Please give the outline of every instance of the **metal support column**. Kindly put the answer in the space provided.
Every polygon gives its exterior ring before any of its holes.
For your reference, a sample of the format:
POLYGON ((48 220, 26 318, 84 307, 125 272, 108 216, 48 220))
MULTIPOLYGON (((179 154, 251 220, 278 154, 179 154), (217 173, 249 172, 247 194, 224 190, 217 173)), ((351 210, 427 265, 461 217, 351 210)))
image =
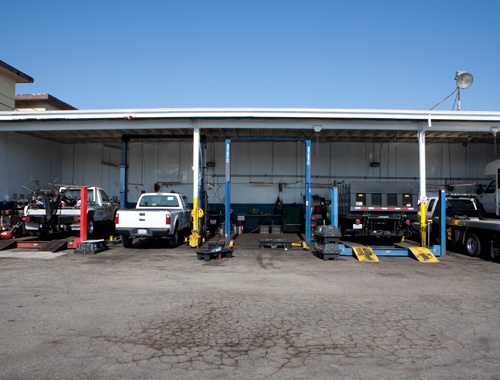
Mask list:
MULTIPOLYGON (((422 247, 426 247, 426 204, 427 200, 426 193, 426 163, 425 140, 425 131, 423 127, 418 133, 419 153, 419 170, 420 192, 420 206, 419 204, 420 212, 420 231, 421 243, 422 247)), ((429 117, 429 126, 430 124, 430 115, 429 117)))
POLYGON ((339 227, 338 222, 338 188, 334 186, 331 190, 331 217, 330 215, 331 220, 331 224, 338 228, 339 227))
POLYGON ((305 201, 306 205, 305 215, 306 219, 305 224, 305 228, 306 242, 307 246, 310 246, 311 240, 311 143, 310 139, 305 141, 306 149, 306 188, 305 201))
POLYGON ((193 135, 193 204, 192 217, 193 221, 192 228, 192 233, 189 238, 189 245, 194 248, 200 246, 201 241, 200 237, 201 237, 199 225, 199 218, 203 217, 203 210, 199 206, 199 189, 201 181, 201 175, 199 162, 200 158, 200 132, 199 128, 194 128, 193 135))
POLYGON ((88 236, 87 226, 88 222, 87 212, 88 208, 87 209, 88 203, 88 189, 85 187, 81 187, 80 190, 80 225, 79 238, 76 238, 72 243, 72 247, 74 248, 80 243, 87 240, 88 236))
POLYGON ((230 186, 231 178, 231 167, 230 163, 231 153, 231 140, 227 139, 225 142, 225 242, 226 246, 229 245, 230 241, 231 220, 230 215, 230 196, 231 184, 230 186))
POLYGON ((441 256, 445 256, 446 252, 446 190, 441 188, 440 193, 440 206, 441 204, 440 213, 440 243, 441 249, 440 254, 441 256))
POLYGON ((127 209, 127 154, 129 137, 123 134, 121 141, 121 153, 120 176, 120 209, 127 209))
POLYGON ((199 181, 198 186, 199 202, 199 206, 203 213, 203 216, 199 219, 199 223, 200 237, 202 243, 206 242, 205 241, 206 235, 206 225, 205 220, 207 216, 205 213, 208 212, 208 206, 205 202, 205 170, 204 170, 206 159, 206 154, 205 150, 206 146, 206 137, 202 133, 200 136, 200 143, 199 166, 199 181))

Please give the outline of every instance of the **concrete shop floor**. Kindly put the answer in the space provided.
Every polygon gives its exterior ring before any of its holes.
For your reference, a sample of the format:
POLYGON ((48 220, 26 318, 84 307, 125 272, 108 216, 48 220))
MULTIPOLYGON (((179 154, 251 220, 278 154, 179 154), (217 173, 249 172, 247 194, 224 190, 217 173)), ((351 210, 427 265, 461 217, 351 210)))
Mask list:
POLYGON ((172 250, 161 244, 141 242, 128 249, 113 244, 108 251, 93 255, 76 255, 71 252, 43 259, 19 249, 13 250, 10 258, 0 258, 0 379, 375 379, 498 379, 500 372, 500 265, 496 262, 450 253, 437 264, 422 264, 411 258, 382 257, 379 264, 362 263, 350 256, 326 262, 299 248, 289 250, 236 247, 233 259, 197 261, 195 249, 183 246, 172 250))

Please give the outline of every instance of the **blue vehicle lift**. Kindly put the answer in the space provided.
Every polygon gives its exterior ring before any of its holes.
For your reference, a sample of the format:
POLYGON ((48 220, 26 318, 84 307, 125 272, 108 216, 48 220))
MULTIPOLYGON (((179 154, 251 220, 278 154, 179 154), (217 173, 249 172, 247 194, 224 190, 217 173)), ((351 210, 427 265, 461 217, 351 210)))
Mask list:
POLYGON ((311 140, 302 139, 282 138, 231 138, 225 140, 225 241, 226 247, 230 242, 231 221, 230 214, 230 204, 231 182, 231 141, 260 141, 299 142, 304 142, 306 147, 305 157, 306 157, 305 181, 306 185, 305 200, 305 237, 306 243, 309 247, 311 240, 311 210, 310 206, 311 202, 311 140))
MULTIPOLYGON (((440 209, 440 245, 436 245, 429 247, 429 251, 435 256, 445 256, 446 252, 446 212, 445 208, 446 202, 446 192, 443 188, 440 192, 440 201, 441 205, 445 205, 440 209)), ((372 248, 373 253, 377 256, 397 256, 401 257, 410 256, 413 252, 407 247, 397 247, 395 248, 372 248)), ((339 227, 338 220, 338 188, 334 187, 331 190, 331 224, 338 228, 339 227)), ((343 244, 338 244, 341 251, 340 255, 345 256, 352 256, 356 247, 348 247, 343 244)), ((371 261, 370 259, 365 261, 371 261)))

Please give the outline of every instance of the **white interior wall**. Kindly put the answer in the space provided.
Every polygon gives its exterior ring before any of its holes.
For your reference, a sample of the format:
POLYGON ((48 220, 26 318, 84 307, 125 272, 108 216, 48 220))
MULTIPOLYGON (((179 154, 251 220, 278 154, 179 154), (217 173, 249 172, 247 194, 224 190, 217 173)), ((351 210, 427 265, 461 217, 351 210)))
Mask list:
POLYGON ((78 186, 95 186, 102 187, 111 196, 115 196, 119 197, 120 181, 119 167, 121 156, 121 150, 99 144, 63 144, 62 151, 63 152, 62 177, 59 182, 63 184, 78 186))
POLYGON ((155 183, 160 183, 160 191, 164 191, 168 192, 173 191, 179 192, 185 195, 192 201, 192 183, 193 179, 192 168, 192 147, 193 145, 191 140, 172 142, 166 142, 150 140, 140 140, 129 143, 128 158, 128 181, 129 187, 128 202, 136 202, 142 191, 149 192, 153 192, 155 183))
MULTIPOLYGON (((303 143, 285 142, 233 142, 231 147, 232 181, 231 199, 233 203, 274 203, 279 194, 284 203, 301 203, 304 192, 305 162, 305 149, 303 143), (282 194, 279 193, 279 183, 283 183, 282 194), (265 184, 253 184, 249 182, 262 182, 265 184)), ((418 179, 418 143, 317 143, 312 141, 312 193, 329 198, 330 189, 316 184, 332 184, 334 180, 339 181, 354 179, 405 180, 418 179), (371 167, 370 162, 380 162, 380 167, 371 167)), ((162 182, 161 191, 177 191, 183 193, 192 203, 192 141, 172 142, 146 140, 129 143, 128 162, 129 202, 135 202, 142 191, 154 191, 154 184, 162 182)), ((461 183, 488 182, 484 175, 484 168, 487 162, 497 158, 493 144, 452 144, 444 143, 434 144, 429 142, 426 149, 428 184, 442 185, 445 179, 461 183)), ((63 146, 62 182, 66 183, 102 186, 110 195, 119 196, 119 167, 102 163, 120 164, 120 150, 96 144, 71 144, 63 146)), ((215 168, 207 168, 205 173, 207 181, 215 187, 209 187, 209 202, 222 204, 225 200, 225 144, 221 142, 209 144, 206 151, 206 161, 215 162, 215 168)))
POLYGON ((42 189, 47 189, 54 180, 60 181, 62 174, 62 144, 29 136, 15 132, 0 132, 0 179, 0 201, 13 201, 22 195, 27 196, 27 191, 20 186, 24 185, 30 189, 34 189, 35 185, 31 178, 38 180, 42 189))

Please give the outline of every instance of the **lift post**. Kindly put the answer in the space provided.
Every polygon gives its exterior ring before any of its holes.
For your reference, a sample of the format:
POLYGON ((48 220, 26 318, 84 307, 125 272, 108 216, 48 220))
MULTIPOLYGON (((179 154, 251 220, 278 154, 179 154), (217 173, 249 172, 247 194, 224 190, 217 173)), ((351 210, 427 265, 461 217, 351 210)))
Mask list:
POLYGON ((440 193, 440 200, 439 200, 441 205, 440 212, 440 252, 441 256, 445 256, 446 252, 446 190, 441 188, 440 193))
POLYGON ((199 219, 203 217, 204 214, 202 209, 200 208, 199 199, 199 193, 201 180, 201 174, 199 162, 200 158, 200 132, 199 128, 195 128, 193 134, 193 179, 194 177, 193 186, 193 207, 192 214, 193 224, 192 233, 189 238, 189 245, 194 248, 201 246, 201 236, 200 232, 199 219))
POLYGON ((289 141, 298 142, 304 142, 306 147, 305 152, 306 159, 305 178, 306 185, 305 198, 305 229, 306 245, 310 247, 311 237, 311 141, 304 139, 282 138, 233 138, 225 140, 225 244, 229 246, 230 240, 231 227, 230 208, 231 176, 231 141, 235 140, 246 141, 274 141, 285 142, 289 141))
POLYGON ((127 135, 123 135, 121 141, 121 153, 120 176, 120 209, 123 210, 127 208, 127 185, 126 187, 127 179, 127 165, 128 145, 129 139, 127 135))
POLYGON ((79 237, 72 242, 72 246, 75 247, 80 243, 86 241, 88 237, 87 230, 87 223, 88 221, 87 216, 88 194, 88 189, 82 186, 80 189, 80 230, 79 237))
POLYGON ((80 237, 81 241, 86 241, 88 236, 87 235, 87 226, 88 220, 87 216, 88 194, 88 190, 86 187, 82 187, 81 190, 81 195, 80 216, 80 237))
POLYGON ((331 224, 338 228, 339 227, 338 218, 338 188, 336 187, 332 187, 331 192, 331 206, 330 204, 331 212, 331 224))
POLYGON ((311 140, 305 140, 306 150, 306 183, 305 206, 306 207, 305 214, 305 225, 306 245, 310 248, 311 238, 311 140))
POLYGON ((230 201, 231 179, 231 163, 230 159, 231 155, 231 139, 226 139, 225 142, 225 245, 228 246, 230 241, 230 227, 231 222, 230 215, 230 201))
MULTIPOLYGON (((419 166, 420 198, 420 228, 421 246, 426 247, 427 236, 426 231, 426 204, 427 200, 426 191, 426 163, 425 140, 425 131, 423 128, 418 132, 419 160, 419 166)), ((430 114, 429 116, 429 128, 431 125, 430 114)))

